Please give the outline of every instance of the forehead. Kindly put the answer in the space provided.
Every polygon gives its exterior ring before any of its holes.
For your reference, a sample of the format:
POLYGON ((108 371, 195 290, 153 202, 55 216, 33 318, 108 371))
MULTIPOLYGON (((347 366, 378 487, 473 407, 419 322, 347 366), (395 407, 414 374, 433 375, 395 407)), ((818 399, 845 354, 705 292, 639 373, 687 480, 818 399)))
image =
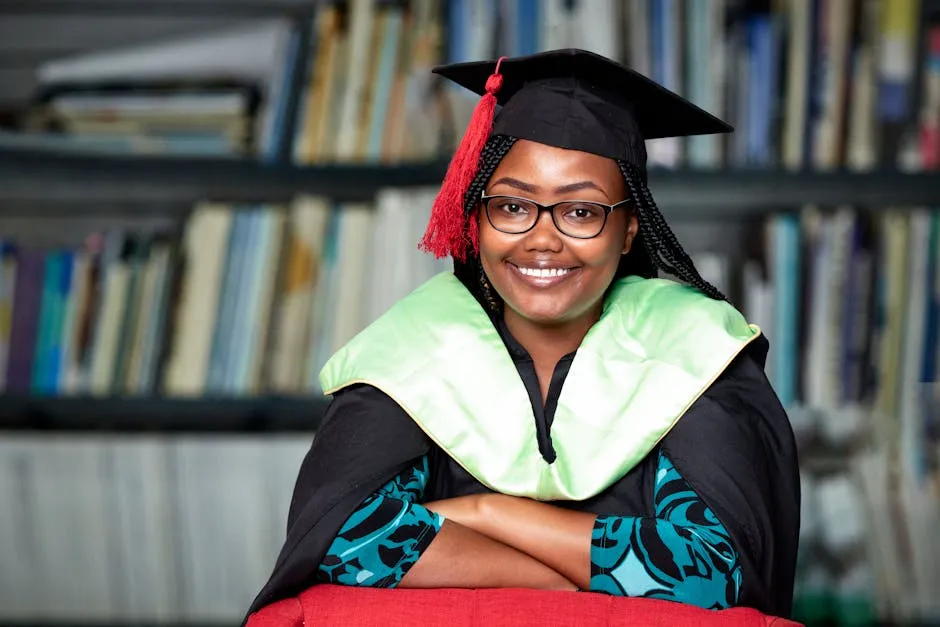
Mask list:
POLYGON ((585 180, 591 181, 606 189, 617 190, 624 186, 623 176, 616 161, 588 152, 556 147, 528 140, 518 140, 502 160, 495 170, 491 180, 494 181, 503 176, 510 176, 537 186, 559 186, 585 180))

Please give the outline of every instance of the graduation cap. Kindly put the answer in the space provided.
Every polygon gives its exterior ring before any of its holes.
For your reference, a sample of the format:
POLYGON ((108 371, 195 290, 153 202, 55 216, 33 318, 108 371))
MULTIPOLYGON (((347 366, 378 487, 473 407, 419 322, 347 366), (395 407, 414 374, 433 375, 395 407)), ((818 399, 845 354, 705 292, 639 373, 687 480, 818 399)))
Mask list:
POLYGON ((503 57, 495 61, 467 62, 435 67, 433 72, 482 96, 450 165, 434 205, 422 247, 438 257, 449 255, 462 262, 469 246, 478 250, 476 222, 465 215, 464 196, 476 173, 482 148, 491 135, 502 134, 562 148, 579 150, 630 163, 645 172, 646 162, 645 141, 650 139, 731 132, 731 126, 638 72, 598 54, 578 49, 562 49, 513 58, 503 57))

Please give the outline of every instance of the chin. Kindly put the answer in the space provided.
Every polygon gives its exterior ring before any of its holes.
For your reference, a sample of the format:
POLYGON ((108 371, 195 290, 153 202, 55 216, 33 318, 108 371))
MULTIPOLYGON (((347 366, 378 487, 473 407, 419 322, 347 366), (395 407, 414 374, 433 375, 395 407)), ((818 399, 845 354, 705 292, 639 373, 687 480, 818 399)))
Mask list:
POLYGON ((570 309, 556 299, 550 299, 550 302, 531 302, 515 304, 511 305, 512 309, 521 317, 533 322, 549 326, 555 324, 560 324, 569 321, 572 317, 570 314, 570 309))

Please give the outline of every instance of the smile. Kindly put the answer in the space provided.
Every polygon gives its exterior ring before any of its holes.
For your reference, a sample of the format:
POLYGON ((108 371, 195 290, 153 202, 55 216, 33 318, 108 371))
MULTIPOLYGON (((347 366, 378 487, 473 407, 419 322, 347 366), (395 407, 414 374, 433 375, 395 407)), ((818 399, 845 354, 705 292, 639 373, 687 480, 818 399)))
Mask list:
POLYGON ((518 266, 512 263, 507 263, 516 275, 521 277, 525 282, 538 287, 547 287, 552 286, 565 280, 576 271, 576 268, 543 268, 518 266))
POLYGON ((565 268, 526 268, 517 266, 519 272, 527 276, 539 278, 549 278, 563 276, 569 273, 571 269, 565 268))

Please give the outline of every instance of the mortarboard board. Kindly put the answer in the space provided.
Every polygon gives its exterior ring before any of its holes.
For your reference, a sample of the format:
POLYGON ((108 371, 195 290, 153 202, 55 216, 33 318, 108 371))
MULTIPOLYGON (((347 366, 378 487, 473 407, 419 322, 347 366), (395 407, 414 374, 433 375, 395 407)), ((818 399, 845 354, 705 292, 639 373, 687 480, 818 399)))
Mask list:
POLYGON ((564 49, 493 61, 466 62, 435 67, 433 72, 482 96, 460 145, 454 156, 435 204, 422 247, 440 257, 449 254, 461 261, 468 245, 477 248, 475 224, 464 216, 464 195, 475 175, 483 145, 492 134, 503 134, 557 147, 579 150, 629 162, 645 173, 646 161, 645 141, 651 139, 731 132, 733 127, 638 72, 598 54, 578 49, 564 49))

